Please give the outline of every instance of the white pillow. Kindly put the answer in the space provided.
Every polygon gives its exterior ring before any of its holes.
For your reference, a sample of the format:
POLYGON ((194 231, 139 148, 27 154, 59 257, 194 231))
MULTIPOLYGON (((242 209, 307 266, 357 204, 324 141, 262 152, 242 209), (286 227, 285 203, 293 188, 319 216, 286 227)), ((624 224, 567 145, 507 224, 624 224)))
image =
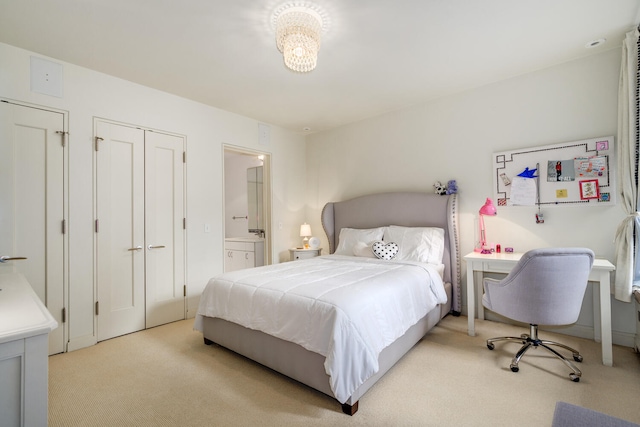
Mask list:
POLYGON ((369 244, 377 240, 382 240, 384 232, 384 227, 378 227, 380 228, 364 229, 342 228, 339 235, 339 242, 335 251, 334 254, 339 255, 347 255, 352 256, 354 247, 358 242, 362 242, 369 244))
POLYGON ((353 254, 358 257, 363 257, 376 258, 375 254, 373 252, 372 248, 372 244, 368 244, 364 242, 359 242, 354 245, 353 250, 353 254))
POLYGON ((399 247, 399 251, 395 259, 401 261, 403 260, 434 264, 441 264, 444 252, 444 229, 435 227, 404 227, 391 225, 384 230, 384 242, 396 242, 399 247))

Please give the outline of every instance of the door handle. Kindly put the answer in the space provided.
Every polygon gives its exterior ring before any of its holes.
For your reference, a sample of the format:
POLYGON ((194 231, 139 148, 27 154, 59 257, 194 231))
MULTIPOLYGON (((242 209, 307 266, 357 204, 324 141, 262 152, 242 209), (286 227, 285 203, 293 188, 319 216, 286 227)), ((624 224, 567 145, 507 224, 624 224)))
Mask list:
POLYGON ((165 246, 163 245, 149 245, 147 246, 148 250, 154 249, 165 248, 165 246))
POLYGON ((138 251, 143 249, 143 247, 141 246, 137 246, 133 248, 129 248, 128 251, 138 251))
POLYGON ((17 257, 1 256, 0 259, 0 263, 5 263, 6 261, 19 260, 25 260, 28 258, 24 257, 17 257))

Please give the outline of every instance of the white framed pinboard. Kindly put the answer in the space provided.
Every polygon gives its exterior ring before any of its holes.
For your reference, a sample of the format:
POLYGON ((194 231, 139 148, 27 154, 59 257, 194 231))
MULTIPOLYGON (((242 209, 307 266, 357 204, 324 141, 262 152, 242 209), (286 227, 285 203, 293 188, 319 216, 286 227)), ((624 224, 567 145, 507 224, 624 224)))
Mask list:
POLYGON ((616 164, 613 135, 582 140, 508 151, 493 153, 493 173, 494 199, 497 206, 535 205, 540 206, 612 206, 616 204, 616 164))

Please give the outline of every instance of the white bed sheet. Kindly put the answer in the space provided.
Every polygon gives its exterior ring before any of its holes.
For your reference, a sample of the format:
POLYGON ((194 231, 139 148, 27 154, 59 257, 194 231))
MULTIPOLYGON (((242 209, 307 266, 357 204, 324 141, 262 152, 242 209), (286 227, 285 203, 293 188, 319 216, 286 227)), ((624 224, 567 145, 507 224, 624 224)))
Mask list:
POLYGON ((361 384, 378 371, 378 356, 382 350, 402 335, 428 312, 447 299, 438 266, 408 262, 392 262, 369 258, 335 255, 326 256, 231 272, 210 280, 203 292, 193 328, 202 332, 203 316, 216 317, 287 340, 326 357, 325 369, 330 378, 330 385, 337 400, 344 403, 361 384))

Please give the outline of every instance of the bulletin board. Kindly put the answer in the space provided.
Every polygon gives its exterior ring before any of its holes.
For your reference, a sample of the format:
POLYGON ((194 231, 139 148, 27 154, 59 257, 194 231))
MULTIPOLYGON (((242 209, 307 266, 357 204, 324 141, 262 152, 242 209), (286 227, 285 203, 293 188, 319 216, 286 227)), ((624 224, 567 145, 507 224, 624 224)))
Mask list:
POLYGON ((614 140, 613 136, 604 137, 503 152, 493 153, 493 172, 494 198, 498 206, 522 206, 533 205, 542 206, 565 205, 615 205, 616 200, 614 140))

